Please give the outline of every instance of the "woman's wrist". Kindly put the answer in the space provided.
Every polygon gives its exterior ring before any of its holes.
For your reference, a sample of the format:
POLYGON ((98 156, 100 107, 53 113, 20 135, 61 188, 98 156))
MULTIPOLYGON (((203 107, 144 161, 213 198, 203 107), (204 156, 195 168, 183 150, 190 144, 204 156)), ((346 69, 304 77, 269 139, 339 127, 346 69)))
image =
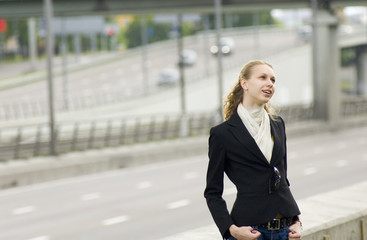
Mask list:
POLYGON ((234 224, 233 224, 229 227, 229 231, 232 236, 233 236, 238 229, 238 227, 234 224))

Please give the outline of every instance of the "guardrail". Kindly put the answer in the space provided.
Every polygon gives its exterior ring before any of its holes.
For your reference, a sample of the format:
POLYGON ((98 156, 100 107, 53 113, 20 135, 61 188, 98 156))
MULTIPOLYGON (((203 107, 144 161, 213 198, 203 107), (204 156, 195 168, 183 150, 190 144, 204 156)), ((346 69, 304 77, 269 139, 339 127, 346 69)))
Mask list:
MULTIPOLYGON (((56 152, 59 154, 75 151, 81 151, 89 149, 99 149, 109 147, 114 147, 152 141, 156 141, 179 138, 180 137, 181 115, 161 115, 157 116, 140 117, 99 121, 63 123, 56 126, 55 130, 56 134, 56 152)), ((49 151, 49 126, 45 123, 38 125, 31 125, 2 129, 0 131, 0 161, 23 158, 28 158, 38 156, 48 155, 49 151)), ((216 112, 202 113, 189 114, 187 117, 188 121, 188 136, 194 136, 208 134, 209 128, 218 123, 216 112)), ((287 106, 280 109, 279 113, 287 123, 307 122, 314 119, 313 106, 287 106)), ((355 99, 352 101, 344 101, 341 107, 341 116, 345 118, 367 114, 367 99, 355 99)))
MULTIPOLYGON (((180 133, 181 115, 166 115, 164 116, 154 116, 130 118, 115 120, 67 123, 63 123, 56 126, 56 152, 60 154, 68 152, 119 146, 144 142, 155 141, 178 138, 180 137, 180 133)), ((48 155, 49 151, 49 128, 47 124, 31 125, 4 129, 0 130, 0 160, 5 160, 23 158, 28 158, 37 156, 48 155)), ((207 134, 209 129, 217 123, 217 116, 214 111, 209 113, 202 113, 190 114, 187 116, 188 122, 189 136, 194 136, 207 134)), ((304 121, 312 119, 313 115, 310 107, 295 106, 282 109, 282 113, 285 117, 286 121, 304 121)))
MULTIPOLYGON (((180 127, 181 119, 180 115, 167 115, 165 116, 156 116, 127 119, 102 121, 97 121, 78 123, 65 123, 57 125, 55 130, 56 134, 56 152, 59 154, 75 151, 81 151, 89 149, 98 149, 108 147, 113 147, 131 144, 168 139, 172 139, 180 137, 180 127)), ((28 158, 37 156, 48 155, 49 151, 49 129, 47 124, 33 126, 25 126, 21 127, 4 129, 0 131, 0 160, 5 160, 23 158, 28 158)), ((215 124, 215 113, 201 113, 188 115, 189 136, 193 136, 205 134, 209 128, 215 124)))

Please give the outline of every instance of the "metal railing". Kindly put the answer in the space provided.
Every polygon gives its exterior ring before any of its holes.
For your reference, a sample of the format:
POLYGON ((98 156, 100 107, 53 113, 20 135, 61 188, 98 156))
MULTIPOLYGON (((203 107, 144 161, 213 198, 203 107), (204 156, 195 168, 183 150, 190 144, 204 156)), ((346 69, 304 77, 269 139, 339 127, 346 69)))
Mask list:
MULTIPOLYGON (((164 116, 155 116, 102 121, 67 123, 60 124, 56 128, 56 152, 59 154, 76 151, 82 151, 90 149, 99 149, 109 147, 114 147, 145 142, 179 138, 180 136, 180 127, 181 119, 180 115, 168 115, 164 116)), ((28 158, 38 156, 44 156, 49 154, 49 127, 44 123, 43 125, 24 126, 15 128, 4 129, 0 131, 0 161, 22 158, 28 158)), ((201 113, 188 115, 189 136, 193 136, 206 134, 209 128, 215 124, 215 113, 201 113)))
MULTIPOLYGON (((146 142, 174 139, 181 137, 180 133, 181 115, 158 115, 154 116, 129 118, 99 121, 81 122, 63 123, 56 126, 56 152, 59 154, 76 151, 82 151, 90 149, 100 149, 108 147, 114 147, 146 142)), ((47 124, 32 125, 2 129, 0 129, 0 161, 23 158, 27 158, 39 156, 44 156, 49 154, 49 128, 47 124)), ((216 112, 203 113, 190 114, 187 116, 188 122, 188 136, 196 136, 208 134, 210 128, 218 123, 216 112)), ((287 124, 310 121, 315 119, 312 106, 304 106, 300 105, 283 107, 278 112, 287 124)), ((345 118, 364 115, 367 115, 367 99, 354 99, 349 101, 344 100, 341 106, 341 117, 345 118)))

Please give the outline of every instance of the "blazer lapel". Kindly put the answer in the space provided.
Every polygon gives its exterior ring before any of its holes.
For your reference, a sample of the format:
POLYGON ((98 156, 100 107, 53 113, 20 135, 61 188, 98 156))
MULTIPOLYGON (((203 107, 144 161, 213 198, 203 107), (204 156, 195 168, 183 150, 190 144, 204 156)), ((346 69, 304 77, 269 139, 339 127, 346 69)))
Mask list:
POLYGON ((269 163, 261 151, 254 139, 248 131, 247 129, 238 115, 235 111, 228 121, 229 126, 230 124, 229 130, 235 137, 239 142, 240 142, 250 151, 256 156, 264 161, 268 164, 270 164, 269 163))
POLYGON ((281 146, 281 144, 283 144, 279 135, 279 131, 281 131, 281 130, 277 124, 274 120, 270 119, 271 131, 271 135, 273 136, 274 144, 272 154, 271 163, 277 159, 278 159, 278 155, 280 154, 281 146))

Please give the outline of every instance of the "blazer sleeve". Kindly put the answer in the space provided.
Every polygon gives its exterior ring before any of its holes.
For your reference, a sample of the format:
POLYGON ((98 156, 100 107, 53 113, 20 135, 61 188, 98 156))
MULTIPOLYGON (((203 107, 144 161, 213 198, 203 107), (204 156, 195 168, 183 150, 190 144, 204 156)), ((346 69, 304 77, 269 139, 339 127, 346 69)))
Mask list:
POLYGON ((284 143, 285 153, 284 158, 285 174, 285 178, 288 185, 289 187, 290 185, 290 183, 287 176, 287 150, 286 135, 285 124, 284 120, 280 117, 279 118, 282 124, 282 127, 284 135, 284 143))
POLYGON ((229 228, 233 223, 232 219, 228 211, 226 203, 222 196, 223 192, 223 181, 225 165, 226 155, 225 149, 222 143, 221 138, 217 133, 216 128, 212 128, 210 132, 209 143, 209 161, 207 173, 206 183, 206 187, 204 193, 208 207, 213 218, 220 232, 224 238, 228 238, 230 236, 229 232, 229 228))

